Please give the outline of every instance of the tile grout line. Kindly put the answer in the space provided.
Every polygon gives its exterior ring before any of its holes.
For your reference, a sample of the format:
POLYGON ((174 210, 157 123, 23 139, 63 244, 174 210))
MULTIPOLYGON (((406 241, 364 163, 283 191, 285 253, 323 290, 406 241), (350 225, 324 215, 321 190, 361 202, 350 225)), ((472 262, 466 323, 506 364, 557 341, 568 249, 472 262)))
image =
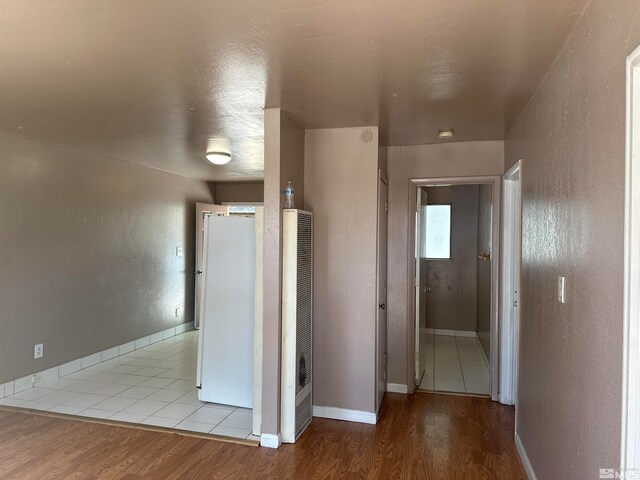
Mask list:
POLYGON ((462 376, 465 393, 469 393, 467 389, 465 378, 464 371, 462 364, 462 361, 460 355, 460 351, 458 343, 457 337, 455 337, 456 349, 456 351, 458 355, 458 359, 460 366, 461 374, 462 376))

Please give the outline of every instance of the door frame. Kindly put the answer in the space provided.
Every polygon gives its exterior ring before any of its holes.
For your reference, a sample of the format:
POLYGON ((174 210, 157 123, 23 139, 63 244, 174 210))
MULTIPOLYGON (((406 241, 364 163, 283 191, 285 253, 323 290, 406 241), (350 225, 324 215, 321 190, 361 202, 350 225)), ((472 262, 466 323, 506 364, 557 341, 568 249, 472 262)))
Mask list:
POLYGON ((522 221, 522 160, 518 160, 503 176, 503 190, 502 213, 503 224, 502 233, 501 268, 500 347, 500 377, 499 400, 501 404, 515 405, 517 397, 517 388, 520 312, 519 303, 521 289, 520 281, 521 273, 522 221), (513 308, 514 304, 519 305, 515 312, 513 308))
MULTIPOLYGON (((492 255, 497 261, 492 261, 491 304, 491 327, 490 336, 491 342, 490 369, 491 399, 497 401, 498 397, 499 363, 499 296, 500 248, 501 184, 502 176, 487 176, 416 178, 409 179, 408 185, 409 189, 408 218, 412 220, 416 216, 417 187, 424 186, 428 187, 458 185, 490 184, 493 188, 492 241, 492 255)), ((407 276, 407 297, 408 305, 406 322, 407 328, 407 380, 408 393, 413 393, 415 389, 415 323, 416 314, 415 289, 415 241, 416 237, 415 232, 416 227, 415 222, 408 221, 407 276)))
POLYGON ((421 202, 427 201, 427 192, 418 185, 416 191, 414 231, 414 256, 415 260, 414 265, 414 276, 413 280, 414 284, 414 350, 418 355, 418 359, 414 353, 414 376, 413 381, 416 389, 419 387, 425 373, 419 371, 421 364, 419 355, 420 347, 420 332, 422 327, 420 323, 421 318, 420 314, 422 306, 421 304, 422 290, 423 286, 421 282, 422 273, 420 257, 421 242, 425 239, 422 237, 423 229, 423 208, 426 212, 427 205, 421 202))
MULTIPOLYGON (((381 268, 380 261, 380 247, 378 240, 380 233, 380 220, 378 217, 377 222, 377 243, 376 250, 377 252, 376 267, 376 335, 375 346, 376 350, 375 359, 375 412, 378 414, 384 394, 387 389, 386 383, 387 377, 386 373, 387 361, 387 351, 383 352, 379 352, 380 322, 380 304, 384 302, 386 311, 387 298, 380 302, 379 294, 380 290, 380 277, 379 273, 381 268), (379 361, 381 353, 384 357, 384 387, 380 395, 379 361)), ((385 209, 387 216, 387 230, 385 234, 387 237, 387 251, 384 259, 388 260, 388 191, 389 185, 388 178, 381 168, 379 170, 378 179, 377 206, 379 210, 381 196, 381 192, 380 183, 384 183, 387 188, 387 196, 385 209)), ((388 313, 385 323, 385 339, 388 331, 388 313)), ((388 288, 385 284, 385 292, 388 288)), ((387 264, 383 267, 387 268, 387 264)))
POLYGON ((622 414, 620 464, 623 469, 640 469, 640 105, 640 45, 626 60, 627 81, 626 104, 625 204, 624 275, 623 361, 622 414))

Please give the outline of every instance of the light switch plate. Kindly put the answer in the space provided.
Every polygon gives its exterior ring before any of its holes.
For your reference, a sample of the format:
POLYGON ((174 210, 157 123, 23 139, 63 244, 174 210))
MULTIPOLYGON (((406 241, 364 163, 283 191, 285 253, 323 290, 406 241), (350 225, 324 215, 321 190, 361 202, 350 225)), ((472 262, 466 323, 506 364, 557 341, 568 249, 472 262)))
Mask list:
POLYGON ((43 344, 38 344, 34 346, 34 359, 42 358, 43 356, 43 344))
POLYGON ((184 250, 183 246, 177 246, 176 249, 176 257, 182 257, 184 254, 184 250))
POLYGON ((566 303, 566 292, 565 277, 563 276, 559 276, 558 279, 558 302, 562 303, 566 303))

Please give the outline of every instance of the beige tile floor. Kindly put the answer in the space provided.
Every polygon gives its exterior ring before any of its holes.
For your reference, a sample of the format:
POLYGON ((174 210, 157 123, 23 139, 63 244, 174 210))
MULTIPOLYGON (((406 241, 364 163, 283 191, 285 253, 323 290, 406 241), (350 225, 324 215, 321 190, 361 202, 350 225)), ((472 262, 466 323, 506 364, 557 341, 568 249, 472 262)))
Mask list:
POLYGON ((190 331, 131 352, 13 395, 0 400, 0 404, 103 419, 107 419, 243 438, 258 439, 251 434, 252 424, 252 410, 231 406, 199 402, 195 385, 198 335, 198 331, 190 331))
POLYGON ((421 354, 425 355, 424 362, 426 369, 419 387, 420 390, 479 394, 490 395, 490 379, 488 366, 480 349, 478 338, 435 335, 421 333, 421 354))

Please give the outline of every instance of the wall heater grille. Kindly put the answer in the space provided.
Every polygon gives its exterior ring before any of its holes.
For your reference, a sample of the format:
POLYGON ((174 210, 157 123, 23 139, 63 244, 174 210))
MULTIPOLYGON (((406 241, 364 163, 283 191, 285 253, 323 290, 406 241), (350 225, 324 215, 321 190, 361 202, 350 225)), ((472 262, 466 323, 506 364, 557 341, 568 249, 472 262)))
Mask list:
POLYGON ((293 443, 310 423, 312 418, 312 373, 313 369, 312 358, 312 316, 313 308, 312 295, 313 261, 312 219, 311 213, 296 210, 285 210, 283 214, 283 297, 282 324, 282 397, 281 426, 283 442, 293 443))

